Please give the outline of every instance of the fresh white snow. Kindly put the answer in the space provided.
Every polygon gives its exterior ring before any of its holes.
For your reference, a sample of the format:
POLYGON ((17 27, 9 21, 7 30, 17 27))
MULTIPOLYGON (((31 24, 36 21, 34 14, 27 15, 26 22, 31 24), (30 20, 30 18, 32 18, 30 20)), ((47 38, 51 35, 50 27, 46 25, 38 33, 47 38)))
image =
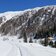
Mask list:
MULTIPOLYGON (((23 38, 21 39, 17 39, 17 36, 10 36, 6 35, 8 36, 0 36, 0 56, 56 56, 56 49, 54 48, 48 47, 50 46, 46 47, 45 47, 39 44, 38 40, 37 43, 25 43, 23 42, 23 38)), ((38 11, 40 9, 44 7, 37 7, 37 8, 25 10, 26 11, 14 11, 16 12, 13 11, 9 12, 11 11, 8 12, 0 13, 0 17, 5 16, 6 17, 6 21, 4 21, 4 22, 0 24, 0 26, 5 23, 5 22, 9 20, 13 17, 17 15, 19 15, 19 16, 23 14, 24 12, 34 10, 38 11)), ((29 19, 25 22, 20 26, 15 30, 19 29, 27 23, 29 19)), ((40 17, 41 21, 40 25, 41 25, 43 21, 45 16, 43 16, 42 20, 40 17)), ((30 17, 32 16, 30 12, 29 14, 30 14, 29 18, 30 17)), ((46 9, 48 6, 45 6, 46 9)), ((52 7, 52 6, 51 5, 51 7, 52 7)), ((55 9, 54 8, 54 10, 55 10, 55 9)))
MULTIPOLYGON (((10 37, 12 38, 8 37, 8 39, 4 41, 3 38, 5 37, 1 37, 0 40, 0 56, 56 56, 56 49, 54 48, 49 47, 45 47, 41 45, 37 42, 38 43, 26 43, 20 42, 22 43, 19 42, 20 40, 14 37, 15 38, 10 37)), ((22 41, 22 40, 21 39, 21 41, 22 41)))

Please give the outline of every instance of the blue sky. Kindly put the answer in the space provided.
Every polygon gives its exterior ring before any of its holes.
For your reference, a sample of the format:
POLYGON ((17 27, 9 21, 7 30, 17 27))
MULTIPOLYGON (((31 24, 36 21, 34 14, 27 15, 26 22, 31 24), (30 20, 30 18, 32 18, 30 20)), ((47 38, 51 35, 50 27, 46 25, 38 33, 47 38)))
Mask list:
POLYGON ((29 8, 33 8, 41 6, 52 5, 56 5, 56 0, 0 0, 0 14, 1 12, 10 11, 15 11, 24 10, 29 8))

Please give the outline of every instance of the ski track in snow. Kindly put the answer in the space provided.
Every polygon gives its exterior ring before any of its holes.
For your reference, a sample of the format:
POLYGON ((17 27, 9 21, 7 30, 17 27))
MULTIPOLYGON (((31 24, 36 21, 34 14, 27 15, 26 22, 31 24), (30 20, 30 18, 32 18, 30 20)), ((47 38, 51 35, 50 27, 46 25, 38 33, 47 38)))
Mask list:
POLYGON ((20 42, 16 39, 17 40, 13 39, 14 40, 11 39, 9 40, 5 40, 7 41, 0 40, 0 56, 56 56, 56 49, 54 48, 49 47, 45 47, 41 45, 38 43, 18 43, 20 42))
MULTIPOLYGON (((49 49, 46 47, 44 47, 38 44, 32 43, 34 44, 30 43, 31 44, 25 43, 19 43, 19 44, 12 42, 12 45, 16 46, 18 49, 20 53, 20 56, 38 56, 36 55, 41 56, 56 56, 56 53, 50 50, 53 50, 51 49, 47 50, 49 49)), ((11 42, 10 41, 10 43, 11 43, 11 42)))

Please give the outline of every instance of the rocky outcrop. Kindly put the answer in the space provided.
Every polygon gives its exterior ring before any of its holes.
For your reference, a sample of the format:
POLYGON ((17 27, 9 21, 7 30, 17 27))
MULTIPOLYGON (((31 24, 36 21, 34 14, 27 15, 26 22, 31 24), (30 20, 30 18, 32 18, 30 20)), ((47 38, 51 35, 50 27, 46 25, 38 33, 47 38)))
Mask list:
POLYGON ((56 30, 56 7, 54 6, 49 6, 47 7, 43 7, 38 10, 34 9, 35 10, 32 9, 31 11, 27 11, 23 13, 23 14, 19 16, 20 15, 16 15, 9 20, 5 22, 5 23, 1 25, 0 29, 0 33, 5 35, 9 34, 10 35, 17 35, 18 34, 23 35, 24 30, 25 31, 27 35, 34 35, 37 31, 37 33, 40 32, 46 32, 50 30, 56 30))

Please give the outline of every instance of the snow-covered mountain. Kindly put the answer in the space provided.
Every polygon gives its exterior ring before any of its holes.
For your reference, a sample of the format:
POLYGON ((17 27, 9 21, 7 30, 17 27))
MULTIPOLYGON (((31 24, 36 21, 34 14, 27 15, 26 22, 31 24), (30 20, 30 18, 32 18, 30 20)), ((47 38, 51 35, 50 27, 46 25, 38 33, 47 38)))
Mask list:
POLYGON ((27 38, 27 43, 24 42, 24 38, 18 39, 18 37, 23 37, 23 34, 24 36, 26 32, 27 37, 33 37, 36 33, 36 32, 40 34, 41 35, 40 33, 42 32, 43 33, 47 32, 52 30, 56 32, 56 6, 52 5, 54 6, 50 6, 38 7, 33 9, 29 9, 22 11, 14 11, 16 12, 12 11, 7 12, 3 13, 0 13, 0 56, 56 56, 56 49, 51 47, 52 46, 44 46, 40 45, 40 43, 43 39, 44 40, 44 38, 42 39, 38 39, 36 40, 32 39, 33 43, 31 42, 30 41, 31 38, 27 38))
POLYGON ((20 34, 18 35, 23 36, 24 30, 26 32, 27 36, 29 36, 34 35, 37 31, 38 33, 43 31, 44 32, 48 31, 52 29, 54 29, 54 24, 56 28, 56 6, 52 5, 54 6, 49 6, 39 7, 31 9, 29 9, 22 11, 14 11, 16 12, 12 11, 3 13, 0 14, 0 34, 3 35, 16 35, 20 34))

